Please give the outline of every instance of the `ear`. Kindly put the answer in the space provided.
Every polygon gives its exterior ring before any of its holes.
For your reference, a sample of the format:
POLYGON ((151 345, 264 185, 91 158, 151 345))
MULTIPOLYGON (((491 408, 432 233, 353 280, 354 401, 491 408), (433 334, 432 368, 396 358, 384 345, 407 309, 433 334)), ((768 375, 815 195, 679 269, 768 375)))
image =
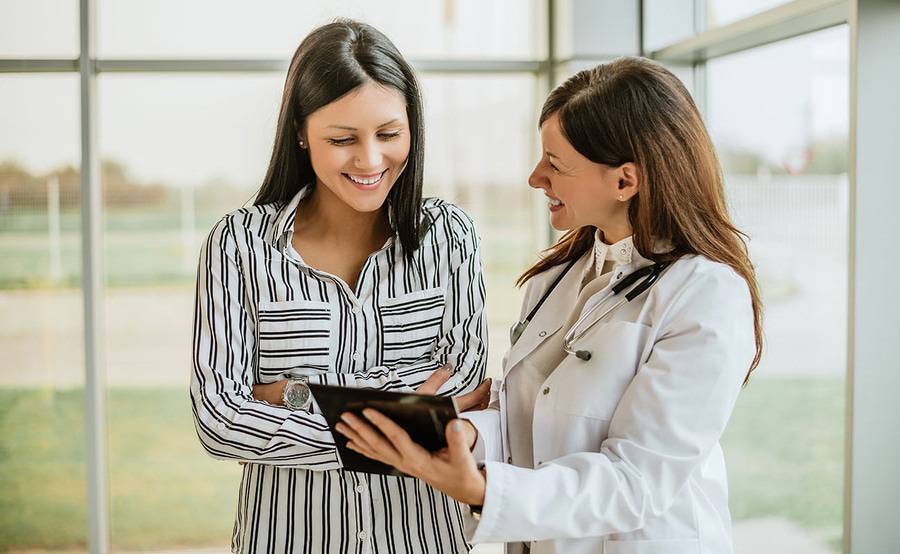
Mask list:
POLYGON ((640 169, 634 162, 628 162, 618 167, 617 171, 619 175, 617 197, 621 201, 628 201, 639 192, 641 185, 641 174, 640 169))

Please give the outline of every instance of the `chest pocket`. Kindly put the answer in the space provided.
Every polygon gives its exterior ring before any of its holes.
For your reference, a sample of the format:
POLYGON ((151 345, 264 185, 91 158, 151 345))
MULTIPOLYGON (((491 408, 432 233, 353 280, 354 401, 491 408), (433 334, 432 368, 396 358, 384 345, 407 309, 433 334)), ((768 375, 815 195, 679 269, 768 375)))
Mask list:
POLYGON ((331 311, 328 302, 302 301, 285 301, 281 302, 262 302, 259 306, 258 335, 260 372, 263 376, 268 375, 279 376, 291 369, 300 368, 327 371, 330 366, 331 356, 331 311))
POLYGON ((612 417, 621 397, 642 363, 642 355, 652 328, 641 324, 623 321, 616 321, 598 325, 595 329, 576 342, 575 349, 589 349, 592 355, 590 360, 584 361, 570 354, 553 374, 556 389, 555 410, 573 415, 608 420, 612 417))
POLYGON ((406 365, 414 363, 431 355, 441 331, 445 304, 445 288, 438 287, 415 292, 391 299, 381 299, 379 311, 382 323, 383 348, 382 357, 384 365, 406 365))

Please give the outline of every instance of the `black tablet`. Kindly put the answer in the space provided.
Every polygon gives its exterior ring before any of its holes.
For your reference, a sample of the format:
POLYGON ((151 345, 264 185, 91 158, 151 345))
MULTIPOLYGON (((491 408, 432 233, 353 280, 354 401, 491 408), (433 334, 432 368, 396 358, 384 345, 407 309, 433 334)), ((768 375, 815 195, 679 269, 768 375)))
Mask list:
POLYGON ((458 416, 453 398, 449 397, 393 392, 315 384, 309 383, 312 395, 332 431, 344 469, 352 471, 402 476, 406 475, 394 468, 364 456, 346 448, 348 438, 333 430, 343 412, 351 412, 364 419, 362 412, 364 408, 372 408, 387 416, 408 432, 412 440, 433 452, 446 447, 445 429, 447 424, 458 416))

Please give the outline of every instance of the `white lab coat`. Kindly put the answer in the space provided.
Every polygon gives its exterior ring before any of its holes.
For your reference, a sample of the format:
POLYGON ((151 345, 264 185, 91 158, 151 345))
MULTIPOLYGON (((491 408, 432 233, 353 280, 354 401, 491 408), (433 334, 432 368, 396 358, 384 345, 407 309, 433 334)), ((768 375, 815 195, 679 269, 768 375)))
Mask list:
MULTIPOLYGON (((724 458, 719 442, 755 352, 751 299, 746 282, 729 267, 700 256, 685 256, 671 265, 649 292, 618 310, 578 341, 575 348, 592 350, 593 357, 585 362, 569 354, 549 375, 536 396, 532 428, 534 470, 509 464, 509 424, 505 417, 506 381, 495 380, 489 409, 464 415, 479 429, 476 457, 485 459, 488 486, 480 521, 467 519, 467 535, 473 543, 507 542, 507 552, 520 552, 521 541, 530 542, 531 553, 680 554, 724 554, 733 552, 724 458)), ((590 253, 576 263, 545 302, 504 361, 504 378, 517 371, 541 343, 559 332, 574 306, 583 269, 593 259, 590 253)), ((560 265, 532 279, 527 286, 521 317, 528 313, 561 270, 560 265)), ((585 310, 608 293, 611 286, 635 270, 652 263, 635 252, 631 263, 616 270, 609 285, 586 301, 585 310)))

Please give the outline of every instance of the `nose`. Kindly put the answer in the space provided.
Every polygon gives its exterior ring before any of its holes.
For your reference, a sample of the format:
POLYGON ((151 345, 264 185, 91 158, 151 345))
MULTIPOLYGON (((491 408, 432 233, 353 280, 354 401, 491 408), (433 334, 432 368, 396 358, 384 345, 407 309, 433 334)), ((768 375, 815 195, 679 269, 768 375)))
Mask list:
POLYGON ((530 187, 543 189, 548 187, 549 182, 545 175, 541 169, 541 164, 539 163, 532 171, 528 178, 528 183, 530 187))
POLYGON ((356 153, 355 161, 355 165, 362 170, 380 170, 383 160, 382 146, 376 140, 369 140, 361 142, 356 153))

